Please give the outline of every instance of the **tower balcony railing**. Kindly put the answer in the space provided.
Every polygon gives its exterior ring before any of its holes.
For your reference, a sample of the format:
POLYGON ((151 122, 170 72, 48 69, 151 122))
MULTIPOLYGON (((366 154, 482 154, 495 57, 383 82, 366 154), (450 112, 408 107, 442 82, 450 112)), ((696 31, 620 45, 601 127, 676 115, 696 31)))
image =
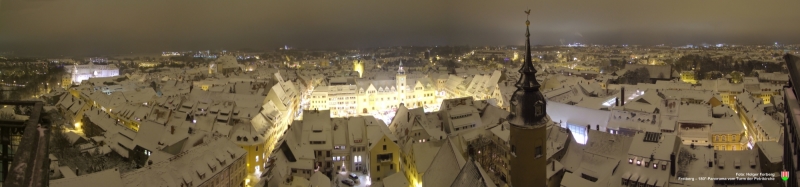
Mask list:
POLYGON ((2 165, 3 186, 8 187, 43 187, 48 186, 49 180, 49 135, 50 122, 43 113, 43 107, 44 103, 40 101, 0 101, 0 105, 5 105, 11 107, 30 107, 26 115, 30 115, 28 120, 0 119, 0 151, 2 151, 0 161, 2 165), (17 149, 12 157, 11 152, 15 148, 17 149), (15 145, 17 139, 19 143, 15 145))

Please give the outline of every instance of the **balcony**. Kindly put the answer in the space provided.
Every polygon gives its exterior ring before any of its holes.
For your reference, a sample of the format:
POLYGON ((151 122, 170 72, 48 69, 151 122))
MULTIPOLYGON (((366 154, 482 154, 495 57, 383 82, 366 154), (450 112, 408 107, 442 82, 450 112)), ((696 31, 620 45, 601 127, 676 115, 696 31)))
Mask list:
POLYGON ((10 187, 20 187, 24 186, 33 187, 41 187, 48 186, 49 178, 49 161, 48 154, 49 132, 50 122, 42 114, 44 103, 39 101, 0 101, 0 105, 5 105, 25 107, 30 107, 29 119, 25 121, 17 120, 0 120, 0 150, 2 150, 2 158, 0 162, 2 166, 3 186, 10 187), (9 154, 16 146, 16 151, 13 156, 9 154), (14 139, 19 139, 19 143, 15 145, 14 139))
POLYGON ((393 154, 391 153, 387 153, 389 154, 381 154, 377 155, 377 159, 379 163, 391 163, 393 160, 393 154))

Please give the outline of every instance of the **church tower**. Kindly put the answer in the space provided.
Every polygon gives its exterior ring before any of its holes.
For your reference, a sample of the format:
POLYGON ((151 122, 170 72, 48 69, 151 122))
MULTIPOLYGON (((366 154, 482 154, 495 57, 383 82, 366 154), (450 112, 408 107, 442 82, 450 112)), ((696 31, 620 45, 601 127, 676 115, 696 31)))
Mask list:
POLYGON ((398 101, 401 103, 405 103, 406 93, 404 92, 408 91, 405 89, 407 85, 406 75, 405 71, 403 67, 402 61, 400 61, 398 72, 396 76, 396 88, 399 99, 398 101))
MULTIPOLYGON (((545 187, 547 184, 547 176, 546 172, 547 162, 546 146, 547 130, 547 124, 552 123, 546 112, 546 101, 539 89, 540 85, 535 78, 536 71, 531 60, 530 35, 528 27, 530 22, 526 20, 526 51, 523 64, 519 71, 520 75, 519 79, 515 85, 518 89, 514 92, 510 102, 511 113, 507 119, 510 124, 510 133, 509 142, 511 147, 510 156, 510 181, 512 187, 545 187)), ((530 10, 524 12, 529 14, 530 10)))

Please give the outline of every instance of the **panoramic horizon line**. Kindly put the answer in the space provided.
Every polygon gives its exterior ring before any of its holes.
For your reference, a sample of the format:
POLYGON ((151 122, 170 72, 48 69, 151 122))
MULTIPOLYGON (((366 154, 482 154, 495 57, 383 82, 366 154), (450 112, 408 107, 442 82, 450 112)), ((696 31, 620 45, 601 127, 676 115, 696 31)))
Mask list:
MULTIPOLYGON (((155 54, 166 52, 184 52, 207 51, 219 51, 224 50, 232 52, 260 52, 281 51, 281 47, 262 48, 242 47, 239 49, 213 48, 199 49, 168 50, 150 51, 143 51, 124 53, 98 53, 94 54, 90 53, 74 54, 51 54, 43 53, 37 54, 22 52, 17 54, 15 50, 8 50, 0 51, 0 56, 13 57, 46 57, 61 56, 65 57, 82 56, 97 56, 120 55, 132 55, 155 54)), ((575 42, 568 44, 531 44, 531 47, 589 47, 596 46, 611 47, 615 46, 620 47, 636 46, 645 47, 684 47, 689 46, 698 47, 712 47, 721 44, 727 47, 734 46, 766 46, 775 45, 775 43, 751 44, 716 43, 708 43, 702 42, 698 43, 676 44, 606 44, 584 43, 575 42), (579 44, 584 46, 577 46, 571 44, 579 44)), ((399 45, 391 46, 369 47, 321 47, 315 48, 293 47, 290 45, 283 45, 291 48, 289 50, 317 51, 332 50, 360 50, 381 49, 390 48, 409 47, 413 48, 420 47, 471 47, 475 48, 486 47, 524 47, 524 44, 520 45, 482 45, 461 44, 457 45, 399 45)), ((785 46, 795 46, 800 45, 800 43, 786 44, 777 43, 778 45, 785 46)))

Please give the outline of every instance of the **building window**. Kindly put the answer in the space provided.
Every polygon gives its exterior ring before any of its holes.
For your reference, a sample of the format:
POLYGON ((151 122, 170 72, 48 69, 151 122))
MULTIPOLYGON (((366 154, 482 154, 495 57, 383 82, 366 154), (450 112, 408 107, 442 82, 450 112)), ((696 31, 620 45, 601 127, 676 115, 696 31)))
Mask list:
POLYGON ((542 147, 540 146, 538 146, 535 148, 536 156, 534 157, 538 158, 542 156, 542 147))
POLYGON ((516 147, 513 145, 511 145, 511 153, 514 154, 515 154, 516 150, 516 147))
POLYGON ((380 166, 377 166, 377 171, 380 171, 380 166))
POLYGON ((383 150, 386 150, 387 149, 386 145, 383 145, 383 150))

